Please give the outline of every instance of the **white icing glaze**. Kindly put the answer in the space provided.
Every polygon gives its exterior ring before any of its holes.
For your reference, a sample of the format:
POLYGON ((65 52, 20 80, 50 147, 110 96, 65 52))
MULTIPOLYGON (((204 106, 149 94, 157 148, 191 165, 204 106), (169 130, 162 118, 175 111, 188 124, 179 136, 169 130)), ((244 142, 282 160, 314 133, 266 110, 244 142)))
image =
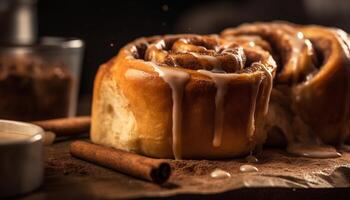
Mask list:
MULTIPOLYGON (((242 74, 238 74, 228 73, 230 74, 222 73, 216 73, 206 70, 196 70, 200 73, 209 77, 213 80, 215 84, 217 89, 215 99, 215 115, 214 128, 213 147, 219 147, 222 142, 222 138, 224 122, 224 109, 225 95, 227 91, 227 85, 228 81, 238 78, 242 74)), ((248 121, 247 128, 247 136, 251 139, 253 135, 255 130, 255 113, 258 94, 263 79, 259 78, 252 86, 252 92, 250 108, 248 121)), ((264 88, 264 107, 263 112, 265 116, 268 110, 269 97, 272 89, 272 76, 270 72, 266 69, 264 65, 261 64, 266 74, 267 88, 264 88)))
POLYGON ((334 147, 330 146, 322 145, 318 144, 298 143, 292 143, 287 145, 287 152, 295 155, 300 156, 314 158, 333 158, 340 157, 341 155, 334 147))
POLYGON ((232 175, 228 172, 221 169, 218 169, 218 168, 214 170, 210 173, 210 176, 213 178, 219 179, 230 178, 231 176, 232 175))
POLYGON ((186 44, 189 44, 189 39, 182 38, 181 37, 178 41, 182 42, 186 44))
POLYGON ((251 47, 255 47, 256 45, 254 41, 251 41, 247 44, 251 47))
POLYGON ((257 98, 261 83, 262 83, 262 78, 258 77, 257 83, 252 85, 252 91, 250 107, 248 123, 247 128, 247 134, 250 140, 251 140, 254 134, 255 130, 255 114, 256 108, 257 98))
POLYGON ((160 41, 154 44, 156 48, 160 50, 165 48, 166 46, 165 41, 164 40, 160 40, 160 41))
POLYGON ((240 166, 240 171, 243 172, 258 172, 259 171, 258 168, 252 165, 245 164, 245 165, 240 166))
POLYGON ((129 79, 143 79, 149 77, 149 74, 147 72, 135 69, 129 68, 131 69, 128 69, 125 73, 125 77, 129 79))
POLYGON ((260 62, 254 62, 256 63, 252 63, 252 65, 260 65, 263 70, 264 70, 266 78, 265 77, 266 85, 267 85, 264 89, 263 94, 264 99, 265 97, 263 108, 263 115, 266 115, 268 113, 269 105, 270 98, 273 85, 273 78, 271 73, 267 68, 267 67, 260 62))
POLYGON ((303 33, 299 31, 294 34, 291 34, 287 32, 285 34, 281 29, 279 34, 286 38, 289 42, 291 47, 291 51, 288 63, 292 68, 291 70, 293 74, 293 81, 296 82, 298 77, 296 76, 295 72, 299 71, 298 70, 299 61, 303 54, 302 55, 303 50, 306 50, 308 56, 312 56, 313 52, 312 50, 312 46, 311 42, 307 39, 305 38, 303 33))
MULTIPOLYGON (((225 97, 227 90, 227 82, 240 76, 240 74, 233 74, 235 73, 226 74, 221 67, 221 61, 214 56, 195 53, 196 52, 182 52, 187 53, 201 60, 205 60, 213 67, 213 71, 202 70, 198 70, 198 72, 209 77, 214 81, 217 88, 215 99, 215 114, 214 127, 213 146, 218 147, 221 145, 224 125, 224 109, 225 97), (222 73, 214 73, 216 72, 224 72, 222 73)), ((173 149, 175 159, 181 159, 181 113, 183 89, 185 84, 189 78, 189 76, 186 72, 160 67, 154 64, 156 56, 151 54, 151 64, 155 71, 162 77, 164 81, 168 83, 172 90, 173 106, 173 149)), ((259 90, 263 79, 260 77, 253 84, 249 116, 247 126, 247 136, 251 139, 254 134, 255 128, 255 112, 259 90)), ((269 98, 272 88, 272 75, 262 63, 255 63, 261 65, 265 73, 265 78, 267 82, 266 86, 263 91, 264 105, 263 113, 266 114, 268 109, 269 98)), ((242 69, 245 64, 242 56, 236 54, 243 54, 243 50, 241 48, 241 52, 232 52, 225 49, 220 53, 227 55, 232 55, 236 61, 239 68, 242 69)), ((164 40, 162 40, 153 46, 153 47, 159 50, 163 49, 165 46, 164 40)), ((188 40, 180 39, 181 42, 188 43, 188 40)), ((156 53, 154 50, 152 53, 156 53)))
POLYGON ((303 33, 301 32, 297 32, 295 36, 293 35, 292 34, 289 38, 291 43, 292 51, 290 57, 290 62, 293 67, 293 71, 296 71, 298 66, 299 58, 301 54, 301 52, 305 45, 306 45, 303 33))
POLYGON ((213 145, 214 147, 218 147, 220 146, 222 142, 222 138, 224 121, 224 109, 225 95, 227 91, 227 85, 228 81, 236 78, 240 76, 237 74, 224 74, 214 73, 210 71, 204 70, 196 70, 200 73, 209 77, 213 80, 215 84, 217 89, 215 99, 215 115, 214 130, 213 145))
POLYGON ((154 69, 165 82, 168 83, 172 91, 173 108, 172 109, 172 124, 173 146, 173 152, 175 159, 182 159, 182 152, 181 148, 182 144, 182 107, 183 93, 185 85, 191 76, 186 72, 174 69, 170 69, 163 67, 158 66, 152 63, 150 64, 154 69))

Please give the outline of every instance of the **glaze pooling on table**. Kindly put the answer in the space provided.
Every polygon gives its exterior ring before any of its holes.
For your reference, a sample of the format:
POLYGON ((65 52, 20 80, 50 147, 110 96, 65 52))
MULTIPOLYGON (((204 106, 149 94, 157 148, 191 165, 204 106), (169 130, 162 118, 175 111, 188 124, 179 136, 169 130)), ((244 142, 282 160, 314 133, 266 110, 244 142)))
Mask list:
POLYGON ((240 169, 240 172, 248 172, 246 173, 253 172, 258 172, 259 170, 258 168, 252 165, 248 164, 243 164, 245 165, 241 165, 239 169, 240 169))
POLYGON ((217 168, 211 172, 210 175, 211 178, 220 179, 231 178, 231 174, 228 172, 218 168, 217 168))

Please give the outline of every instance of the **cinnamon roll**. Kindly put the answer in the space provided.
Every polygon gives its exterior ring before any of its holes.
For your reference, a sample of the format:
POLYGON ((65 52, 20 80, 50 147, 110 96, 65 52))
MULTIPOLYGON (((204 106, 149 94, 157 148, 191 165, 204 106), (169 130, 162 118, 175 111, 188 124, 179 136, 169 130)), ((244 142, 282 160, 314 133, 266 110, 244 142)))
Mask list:
POLYGON ((244 43, 248 43, 253 46, 259 46, 272 54, 277 63, 278 68, 271 97, 270 106, 264 129, 269 135, 269 143, 278 144, 287 142, 289 151, 307 156, 326 157, 331 157, 340 155, 334 150, 328 151, 330 147, 326 146, 328 152, 319 151, 321 144, 342 145, 349 136, 350 125, 350 47, 349 36, 343 30, 313 25, 305 26, 282 22, 260 23, 245 24, 238 27, 224 30, 221 35, 227 40, 234 41, 239 40, 244 43), (317 145, 318 150, 310 152, 304 150, 317 145))
POLYGON ((117 56, 101 66, 97 74, 94 85, 92 116, 91 138, 93 142, 154 157, 183 159, 184 158, 204 158, 208 159, 233 157, 246 154, 265 141, 266 135, 263 130, 264 124, 264 117, 268 111, 269 101, 273 78, 276 70, 276 64, 269 52, 269 44, 261 39, 262 46, 252 46, 241 41, 232 41, 223 39, 215 35, 202 36, 198 35, 167 35, 138 39, 123 47, 117 56))

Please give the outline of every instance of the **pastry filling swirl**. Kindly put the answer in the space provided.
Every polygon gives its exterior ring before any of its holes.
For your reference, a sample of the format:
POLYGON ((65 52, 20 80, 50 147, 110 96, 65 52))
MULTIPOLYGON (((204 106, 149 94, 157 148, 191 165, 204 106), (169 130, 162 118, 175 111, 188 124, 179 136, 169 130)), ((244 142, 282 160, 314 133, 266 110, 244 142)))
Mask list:
POLYGON ((288 144, 287 150, 294 154, 311 157, 338 157, 339 153, 332 147, 324 146, 324 143, 328 144, 343 145, 350 134, 349 126, 350 98, 350 69, 350 42, 348 34, 341 30, 314 25, 306 26, 282 22, 264 23, 244 24, 235 28, 230 28, 222 32, 221 36, 226 39, 235 41, 239 38, 257 38, 265 43, 262 47, 271 53, 278 64, 276 79, 271 104, 274 109, 270 110, 267 118, 267 131, 277 129, 284 134, 288 144))
POLYGON ((166 40, 162 39, 153 44, 150 44, 145 55, 145 60, 160 64, 164 64, 173 67, 179 67, 194 70, 206 70, 215 72, 232 73, 236 72, 244 68, 246 60, 246 57, 243 51, 243 48, 233 43, 225 46, 217 37, 204 36, 200 37, 193 36, 193 37, 173 39, 166 40))
POLYGON ((134 54, 136 58, 142 59, 148 62, 149 64, 169 86, 171 88, 173 101, 172 116, 173 154, 176 159, 181 159, 182 113, 182 100, 184 93, 184 89, 191 76, 186 70, 192 70, 199 74, 208 77, 214 82, 216 87, 215 106, 214 129, 212 145, 217 148, 221 146, 225 120, 225 112, 224 105, 229 82, 238 79, 242 76, 251 76, 252 73, 259 73, 260 75, 252 79, 251 98, 249 114, 249 118, 246 127, 246 135, 252 143, 251 145, 254 149, 254 134, 256 130, 255 124, 256 116, 265 115, 268 109, 269 98, 272 87, 273 72, 276 67, 274 61, 268 52, 260 48, 248 47, 247 48, 235 42, 229 42, 213 35, 209 36, 187 35, 183 36, 171 36, 157 39, 150 42, 145 42, 135 48, 134 54), (263 108, 261 113, 256 113, 256 109, 258 101, 258 93, 262 93, 263 108))

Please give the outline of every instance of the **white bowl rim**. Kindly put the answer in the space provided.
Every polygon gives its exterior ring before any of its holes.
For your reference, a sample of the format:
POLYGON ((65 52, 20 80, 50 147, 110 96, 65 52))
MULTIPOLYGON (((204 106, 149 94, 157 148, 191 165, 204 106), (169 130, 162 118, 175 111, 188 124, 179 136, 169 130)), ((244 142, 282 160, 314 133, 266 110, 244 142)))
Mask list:
MULTIPOLYGON (((0 146, 14 145, 25 144, 29 144, 34 143, 38 141, 43 140, 43 137, 44 131, 41 127, 31 123, 18 121, 10 120, 6 120, 0 119, 0 123, 11 124, 15 126, 26 126, 32 128, 32 131, 25 132, 23 131, 9 131, 10 133, 27 134, 31 137, 25 140, 12 141, 1 143, 0 142, 0 146)), ((2 131, 0 128, 0 132, 2 131)))

